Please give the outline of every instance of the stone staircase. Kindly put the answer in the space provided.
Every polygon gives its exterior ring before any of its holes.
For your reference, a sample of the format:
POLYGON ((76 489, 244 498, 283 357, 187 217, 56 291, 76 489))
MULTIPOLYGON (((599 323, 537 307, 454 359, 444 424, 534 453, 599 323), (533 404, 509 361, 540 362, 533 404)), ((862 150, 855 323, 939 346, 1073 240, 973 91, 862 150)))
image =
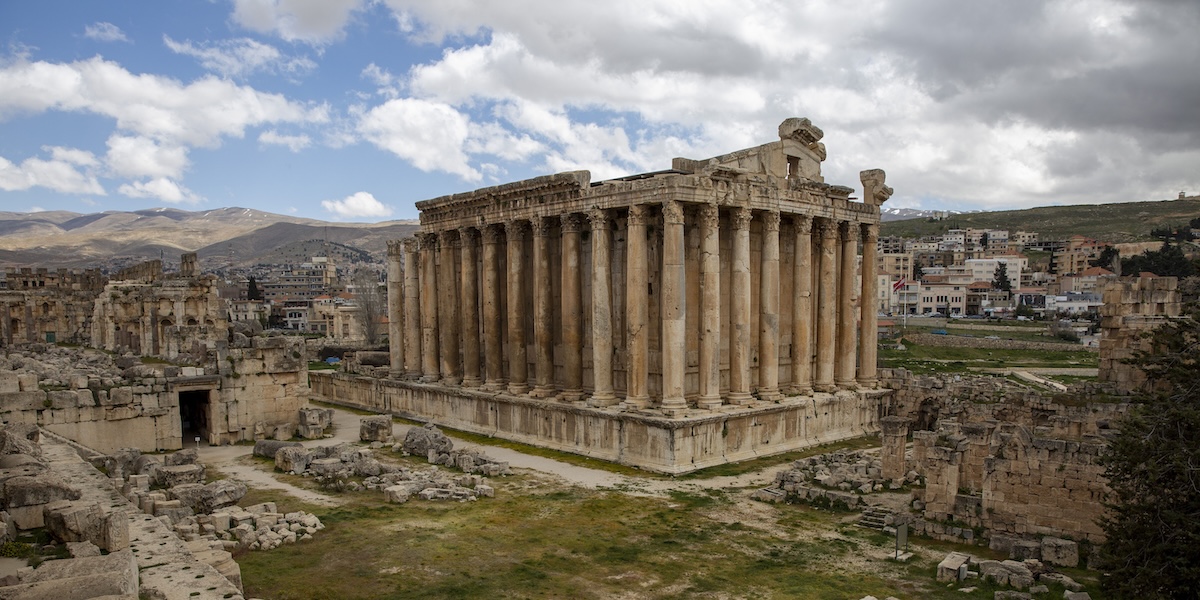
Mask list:
POLYGON ((862 527, 883 531, 882 530, 889 526, 886 521, 888 517, 892 516, 894 512, 886 508, 875 506, 868 506, 863 511, 857 524, 862 527))

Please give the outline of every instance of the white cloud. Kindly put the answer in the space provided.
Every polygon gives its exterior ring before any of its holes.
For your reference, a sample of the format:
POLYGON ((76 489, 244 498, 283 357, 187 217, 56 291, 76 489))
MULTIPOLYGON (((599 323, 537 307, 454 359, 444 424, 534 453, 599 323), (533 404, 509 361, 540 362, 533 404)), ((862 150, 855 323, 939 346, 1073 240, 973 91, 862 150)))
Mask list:
POLYGON ((128 42, 130 41, 122 30, 117 26, 107 22, 98 22, 85 27, 84 36, 97 41, 108 42, 128 42))
POLYGON ((357 218, 388 217, 393 213, 393 209, 389 206, 383 204, 376 199, 369 192, 358 192, 340 200, 325 200, 321 202, 323 208, 339 219, 357 218))
POLYGON ((272 129, 264 132, 259 135, 258 140, 262 144, 287 146, 292 152, 297 152, 311 145, 311 139, 306 135, 289 135, 279 134, 276 130, 272 129))
POLYGON ((357 124, 357 131, 372 143, 401 157, 422 171, 442 171, 456 175, 468 181, 478 181, 482 177, 480 172, 470 166, 463 147, 469 136, 470 122, 468 118, 447 104, 411 98, 390 100, 363 113, 357 124))
POLYGON ((343 37, 346 26, 355 12, 363 8, 365 0, 234 0, 233 20, 242 26, 261 33, 272 33, 289 42, 301 42, 317 45, 325 44, 343 37))
POLYGON ((310 73, 316 69, 317 64, 307 57, 290 57, 283 55, 276 47, 247 38, 243 38, 193 44, 190 40, 179 42, 164 34, 163 39, 165 45, 173 52, 197 58, 202 67, 227 77, 242 78, 259 71, 300 76, 310 73))
POLYGON ((59 147, 44 147, 52 153, 52 159, 29 158, 16 165, 4 157, 0 157, 0 190, 11 191, 25 190, 34 187, 42 187, 63 193, 105 195, 106 192, 93 173, 91 167, 97 164, 95 157, 86 151, 59 147))
POLYGON ((39 112, 50 110, 93 113, 114 118, 119 128, 166 144, 215 147, 224 136, 242 137, 247 127, 276 123, 319 123, 329 121, 329 107, 300 104, 277 94, 270 94, 209 76, 185 85, 174 79, 156 75, 131 73, 116 63, 96 58, 70 63, 56 63, 19 61, 0 67, 0 118, 19 112, 39 112))
POLYGON ((189 163, 187 149, 181 146, 160 144, 149 138, 138 136, 125 136, 114 134, 106 141, 109 148, 106 158, 107 167, 115 174, 129 178, 152 177, 180 178, 189 163))
POLYGON ((46 212, 45 211, 46 209, 42 207, 38 206, 31 206, 27 212, 32 213, 46 212))
POLYGON ((203 199, 191 191, 168 178, 160 177, 145 181, 137 181, 130 184, 123 184, 118 189, 119 193, 132 198, 154 198, 171 204, 186 203, 198 203, 203 199))

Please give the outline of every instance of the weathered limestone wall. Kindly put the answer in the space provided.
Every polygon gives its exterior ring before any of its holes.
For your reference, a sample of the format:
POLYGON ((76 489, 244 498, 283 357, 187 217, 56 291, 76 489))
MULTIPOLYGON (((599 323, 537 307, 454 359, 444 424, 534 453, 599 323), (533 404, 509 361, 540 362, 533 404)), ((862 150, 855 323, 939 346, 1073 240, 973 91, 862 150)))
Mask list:
POLYGON ((98 377, 72 376, 68 389, 41 390, 36 374, 0 373, 0 421, 34 424, 101 452, 110 453, 122 448, 136 448, 145 452, 183 448, 180 394, 192 392, 202 398, 203 430, 197 432, 207 444, 225 444, 281 435, 289 438, 298 430, 300 410, 308 405, 307 368, 301 338, 252 338, 251 347, 230 349, 221 344, 220 368, 137 366, 141 375, 106 387, 98 377))
POLYGON ((1104 536, 1098 520, 1104 513, 1103 502, 1109 491, 1103 475, 1104 468, 1096 462, 1106 444, 1096 440, 1074 441, 1041 436, 1025 427, 1006 427, 999 434, 995 450, 985 461, 982 500, 984 526, 993 531, 1025 535, 1066 535, 1102 543, 1104 536))
MULTIPOLYGON (((251 348, 229 348, 219 343, 217 353, 220 376, 219 399, 210 415, 209 444, 225 444, 266 437, 280 437, 279 427, 294 433, 299 423, 299 411, 307 406, 309 393, 307 363, 304 352, 304 338, 277 337, 251 337, 251 348)), ((283 437, 292 437, 284 432, 283 437)))
POLYGON ((1114 384, 1119 391, 1129 393, 1140 390, 1146 381, 1145 374, 1134 366, 1123 362, 1134 357, 1137 352, 1150 349, 1152 340, 1141 336, 1181 313, 1181 295, 1177 287, 1177 279, 1168 277, 1117 278, 1109 282, 1101 293, 1105 304, 1101 307, 1101 330, 1099 375, 1100 381, 1114 384))
POLYGON ((144 378, 131 385, 95 390, 84 386, 75 389, 50 391, 39 390, 35 381, 29 382, 18 391, 0 392, 0 415, 5 423, 23 423, 36 425, 102 452, 111 452, 123 447, 136 447, 147 451, 179 449, 181 444, 177 395, 169 392, 167 378, 144 378))
POLYGON ((581 406, 516 396, 335 373, 309 373, 313 396, 332 403, 436 423, 440 425, 580 454, 665 473, 684 473, 702 468, 859 436, 877 431, 882 391, 840 393, 788 398, 775 405, 681 418, 669 418, 581 406))

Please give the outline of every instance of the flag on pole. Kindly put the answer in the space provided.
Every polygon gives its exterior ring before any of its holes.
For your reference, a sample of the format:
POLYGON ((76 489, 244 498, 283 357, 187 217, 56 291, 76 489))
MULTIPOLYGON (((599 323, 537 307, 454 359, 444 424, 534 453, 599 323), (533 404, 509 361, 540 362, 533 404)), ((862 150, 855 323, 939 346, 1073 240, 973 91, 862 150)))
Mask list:
POLYGON ((898 292, 905 287, 907 281, 905 277, 901 277, 898 281, 893 284, 893 292, 898 292))

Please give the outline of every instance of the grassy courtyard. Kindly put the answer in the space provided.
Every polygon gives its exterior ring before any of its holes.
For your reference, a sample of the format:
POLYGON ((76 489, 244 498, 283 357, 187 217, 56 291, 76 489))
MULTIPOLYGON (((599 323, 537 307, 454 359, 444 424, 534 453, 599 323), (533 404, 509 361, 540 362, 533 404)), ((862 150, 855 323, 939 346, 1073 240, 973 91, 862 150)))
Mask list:
MULTIPOLYGON (((406 504, 386 504, 380 492, 345 492, 336 497, 345 503, 335 508, 305 505, 282 492, 256 490, 243 503, 276 500, 283 511, 304 510, 316 513, 328 527, 309 541, 264 552, 238 554, 247 596, 274 600, 328 598, 774 598, 855 599, 865 596, 909 598, 991 598, 993 587, 981 584, 971 594, 934 582, 935 565, 952 545, 917 541, 917 557, 905 564, 888 560, 893 542, 889 536, 853 525, 858 513, 831 512, 800 505, 775 505, 749 500, 749 489, 714 489, 678 481, 679 488, 660 496, 581 488, 538 473, 526 472, 493 480, 497 497, 473 502, 441 503, 413 500, 406 504)), ((308 486, 308 479, 286 478, 290 482, 308 486)), ((427 469, 423 461, 396 458, 427 469)), ((986 547, 969 550, 987 556, 986 547)))

